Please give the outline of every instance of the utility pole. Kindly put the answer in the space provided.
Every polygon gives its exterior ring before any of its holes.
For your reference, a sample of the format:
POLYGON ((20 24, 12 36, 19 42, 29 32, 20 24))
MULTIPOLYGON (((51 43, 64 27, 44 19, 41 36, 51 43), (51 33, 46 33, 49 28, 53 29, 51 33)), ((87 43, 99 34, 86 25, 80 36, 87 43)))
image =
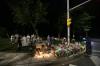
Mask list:
POLYGON ((69 0, 67 0, 67 36, 68 46, 70 43, 70 26, 71 22, 70 13, 69 12, 85 4, 89 2, 90 1, 92 0, 88 0, 74 7, 70 9, 69 8, 69 0))
POLYGON ((70 43, 70 27, 71 21, 69 11, 69 0, 67 0, 67 36, 68 46, 70 43))

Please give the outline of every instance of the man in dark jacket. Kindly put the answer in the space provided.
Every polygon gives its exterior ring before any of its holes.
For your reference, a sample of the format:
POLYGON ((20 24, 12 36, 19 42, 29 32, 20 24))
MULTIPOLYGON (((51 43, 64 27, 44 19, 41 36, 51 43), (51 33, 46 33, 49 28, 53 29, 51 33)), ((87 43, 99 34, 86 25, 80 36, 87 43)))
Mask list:
POLYGON ((92 53, 91 41, 89 37, 86 37, 86 54, 89 55, 92 53))

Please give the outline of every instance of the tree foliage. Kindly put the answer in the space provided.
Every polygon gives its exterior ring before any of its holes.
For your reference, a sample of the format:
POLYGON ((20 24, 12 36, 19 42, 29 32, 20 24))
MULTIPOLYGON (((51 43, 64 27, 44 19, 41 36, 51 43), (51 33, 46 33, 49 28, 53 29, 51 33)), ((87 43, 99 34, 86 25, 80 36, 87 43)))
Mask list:
POLYGON ((12 13, 13 15, 13 22, 14 22, 22 26, 29 25, 33 28, 31 29, 34 29, 35 32, 36 28, 36 27, 38 23, 42 22, 46 22, 46 18, 45 20, 46 14, 47 14, 45 5, 39 0, 27 0, 13 1, 13 0, 9 2, 9 5, 13 11, 12 13))
POLYGON ((66 14, 67 13, 64 13, 58 17, 58 21, 56 25, 57 25, 58 34, 61 35, 59 34, 63 33, 64 29, 64 24, 65 26, 67 22, 66 19, 67 21, 66 14))
POLYGON ((87 31, 91 29, 91 20, 93 17, 94 16, 90 16, 88 13, 84 12, 78 16, 77 17, 75 20, 74 24, 73 25, 73 31, 77 32, 75 31, 80 30, 87 31))

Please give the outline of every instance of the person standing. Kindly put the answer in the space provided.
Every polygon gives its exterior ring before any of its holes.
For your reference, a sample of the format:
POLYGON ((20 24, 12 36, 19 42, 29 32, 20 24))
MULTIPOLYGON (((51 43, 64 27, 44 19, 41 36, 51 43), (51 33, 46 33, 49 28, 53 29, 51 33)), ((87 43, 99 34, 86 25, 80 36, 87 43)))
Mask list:
POLYGON ((28 46, 30 45, 30 40, 31 38, 29 34, 28 36, 27 34, 26 39, 28 46))
POLYGON ((22 44, 23 48, 24 46, 28 46, 28 45, 26 41, 26 36, 24 35, 21 39, 22 44))
POLYGON ((91 55, 92 51, 91 41, 89 37, 86 37, 86 53, 87 55, 91 55))
POLYGON ((17 45, 19 36, 18 34, 15 34, 15 42, 17 45))
POLYGON ((18 50, 21 50, 22 46, 21 39, 21 34, 18 38, 18 43, 17 47, 18 45, 18 50))
POLYGON ((10 38, 11 44, 14 44, 15 42, 15 36, 13 35, 12 34, 10 38))
POLYGON ((49 46, 51 42, 50 35, 47 36, 47 40, 48 46, 49 46))
POLYGON ((15 35, 12 34, 10 37, 11 49, 15 49, 15 35))
POLYGON ((18 44, 19 34, 15 34, 15 44, 16 50, 18 48, 18 44))

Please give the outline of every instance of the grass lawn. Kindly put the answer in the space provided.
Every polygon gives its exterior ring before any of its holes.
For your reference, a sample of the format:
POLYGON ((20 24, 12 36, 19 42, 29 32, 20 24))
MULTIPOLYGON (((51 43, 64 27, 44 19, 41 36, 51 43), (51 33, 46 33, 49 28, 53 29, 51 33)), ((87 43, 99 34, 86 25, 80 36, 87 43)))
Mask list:
MULTIPOLYGON (((0 38, 0 51, 15 51, 17 49, 15 43, 13 46, 10 42, 10 39, 6 38, 0 38)), ((30 51, 29 48, 30 47, 22 47, 22 51, 30 51)))

